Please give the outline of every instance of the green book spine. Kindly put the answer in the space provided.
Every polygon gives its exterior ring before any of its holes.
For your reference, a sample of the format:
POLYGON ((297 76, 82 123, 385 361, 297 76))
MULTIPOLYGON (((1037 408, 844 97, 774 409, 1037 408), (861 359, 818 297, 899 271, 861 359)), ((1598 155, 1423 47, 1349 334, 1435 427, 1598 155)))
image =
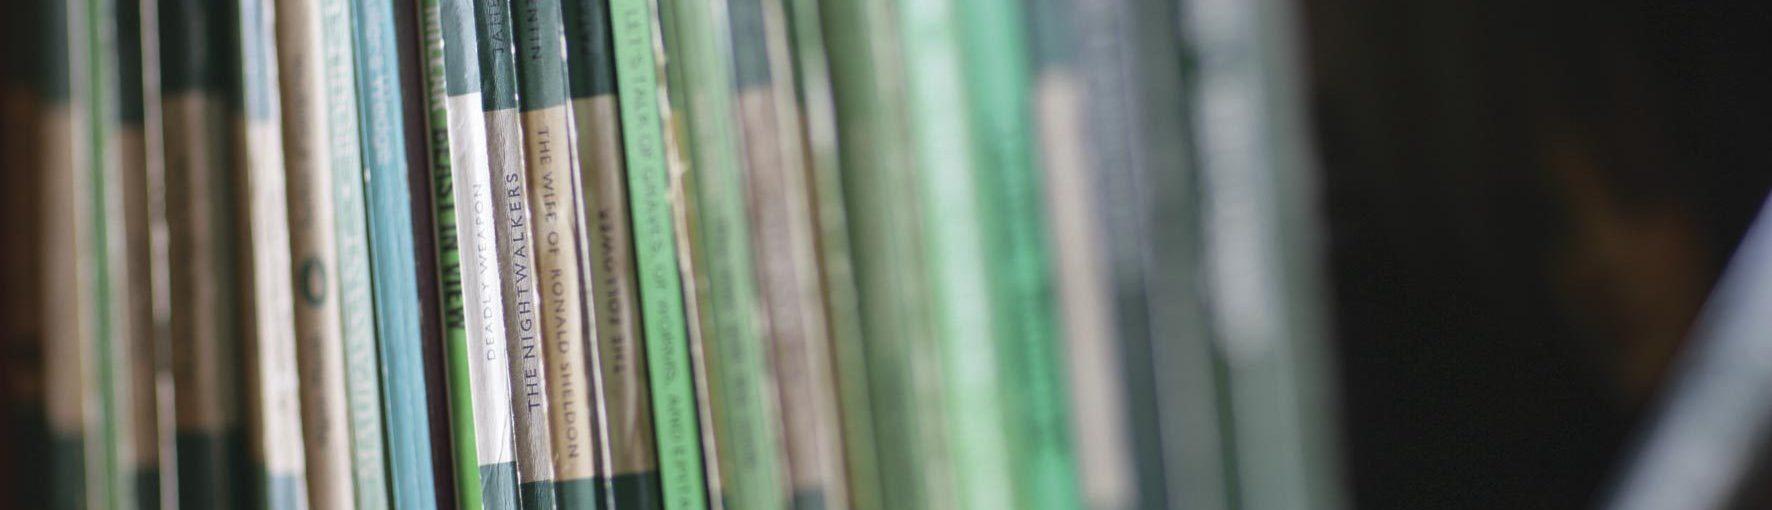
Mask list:
POLYGON ((583 230, 582 266, 588 269, 586 290, 595 343, 591 355, 600 380, 601 394, 598 411, 598 436, 602 445, 601 502, 608 508, 659 508, 657 456, 652 417, 651 393, 645 377, 646 353, 639 347, 641 325, 624 162, 613 74, 614 64, 606 0, 568 0, 565 4, 570 99, 580 165, 581 223, 583 230))
POLYGON ((165 56, 162 78, 164 123, 181 128, 166 130, 165 146, 170 259, 183 262, 170 267, 169 281, 178 501, 184 509, 236 508, 244 504, 246 463, 241 415, 240 315, 241 294, 234 280, 236 251, 232 236, 236 219, 225 159, 228 132, 224 86, 234 65, 221 56, 229 41, 225 19, 208 1, 170 0, 161 4, 160 45, 165 56))
POLYGON ((746 172, 749 212, 754 220, 749 233, 773 370, 792 505, 799 508, 847 507, 847 498, 837 389, 819 265, 814 209, 800 105, 798 101, 788 23, 784 5, 779 0, 731 0, 729 6, 736 76, 737 106, 746 172))
POLYGON ((689 510, 705 508, 708 504, 701 453, 701 438, 698 420, 681 276, 678 271, 677 232, 671 201, 670 142, 665 133, 670 121, 665 84, 661 79, 664 57, 657 6, 653 0, 610 0, 610 15, 616 64, 615 75, 627 167, 640 304, 653 402, 655 436, 658 443, 660 485, 664 509, 689 510))
POLYGON ((978 149, 986 142, 971 131, 974 109, 968 102, 968 66, 979 64, 962 60, 967 45, 958 2, 943 0, 906 0, 897 4, 906 70, 913 164, 917 173, 933 319, 946 412, 945 420, 956 504, 964 508, 1006 508, 1015 507, 1013 445, 1005 433, 1009 430, 1001 356, 998 342, 1004 326, 991 280, 996 263, 990 259, 989 204, 981 188, 990 184, 981 173, 978 149))
POLYGON ((301 402, 308 495, 311 505, 324 508, 350 508, 355 504, 342 322, 337 274, 338 261, 333 194, 333 150, 357 151, 357 147, 334 147, 332 131, 342 128, 328 123, 332 104, 327 74, 333 68, 327 65, 321 1, 280 1, 276 7, 277 56, 288 196, 292 274, 295 287, 294 311, 301 379, 301 402))
POLYGON ((534 265, 530 207, 524 162, 523 133, 519 117, 518 74, 511 6, 506 0, 475 0, 483 112, 485 116, 489 169, 495 186, 493 197, 501 278, 501 294, 505 302, 505 325, 510 342, 509 359, 515 420, 516 462, 521 506, 526 509, 549 509, 556 508, 548 388, 534 265))
POLYGON ((1068 422, 1068 402, 1060 362, 1055 305, 1046 250, 1048 242, 1041 172, 1034 159, 1031 54, 1021 0, 978 0, 957 3, 960 26, 966 27, 962 36, 975 166, 984 229, 995 325, 997 361, 1002 392, 1011 457, 1016 507, 1032 509, 1069 509, 1079 505, 1068 422))
POLYGON ((321 23, 327 97, 327 125, 335 127, 328 132, 336 253, 341 335, 355 507, 361 509, 387 508, 391 503, 381 395, 382 376, 376 325, 362 147, 360 136, 354 18, 349 0, 321 0, 321 23))
MULTIPOLYGON (((853 478, 857 508, 912 508, 948 504, 953 488, 946 459, 943 397, 928 291, 916 173, 901 170, 912 167, 905 69, 894 6, 888 2, 840 0, 822 4, 833 86, 836 111, 843 198, 854 214, 848 215, 863 340, 860 354, 868 378, 873 452, 877 467, 877 498, 865 499, 866 478, 853 478)), ((867 450, 851 449, 852 465, 860 460, 852 456, 867 450)))
POLYGON ((130 417, 127 408, 128 368, 124 361, 132 332, 128 303, 130 278, 127 255, 127 228, 123 220, 123 174, 124 126, 120 110, 119 43, 117 39, 117 6, 115 0, 88 0, 87 7, 88 129, 92 140, 89 179, 82 188, 91 194, 86 198, 91 229, 89 281, 94 335, 88 343, 97 377, 89 382, 99 404, 88 431, 89 444, 88 479, 92 505, 103 507, 124 507, 135 504, 126 487, 123 463, 129 448, 130 417))
POLYGON ((473 4, 465 0, 426 1, 420 14, 428 61, 426 76, 430 87, 432 168, 444 322, 450 368, 450 389, 458 482, 457 499, 463 508, 517 509, 517 489, 508 351, 497 253, 497 221, 493 215, 493 189, 487 160, 486 127, 482 110, 481 81, 473 4))
POLYGON ((838 142, 837 122, 821 3, 814 0, 787 0, 785 19, 794 82, 787 93, 797 101, 809 182, 810 204, 815 230, 817 278, 816 285, 821 289, 831 371, 835 379, 835 396, 840 429, 839 459, 844 491, 829 493, 824 500, 836 508, 880 508, 878 454, 874 445, 871 405, 861 330, 861 321, 846 200, 842 196, 843 179, 838 142))
POLYGON ((366 191, 376 330, 383 377, 384 428, 388 433, 386 445, 392 502, 395 507, 428 507, 436 504, 425 367, 419 291, 411 191, 401 115, 404 104, 400 84, 394 8, 392 0, 358 0, 353 4, 355 17, 355 47, 360 125, 367 184, 366 191))
POLYGON ((672 0, 664 12, 664 41, 672 66, 667 66, 672 110, 683 114, 686 138, 683 142, 690 172, 685 192, 693 228, 690 249, 703 326, 699 335, 711 416, 706 422, 713 427, 712 457, 717 463, 715 485, 721 504, 734 509, 780 508, 789 504, 786 475, 768 346, 763 335, 759 294, 749 239, 750 225, 744 176, 746 169, 739 137, 736 58, 725 1, 710 9, 702 3, 672 0))
POLYGON ((264 0, 242 0, 229 3, 235 45, 226 57, 240 62, 232 95, 233 121, 231 159, 239 174, 246 215, 244 246, 249 309, 246 348, 249 451, 259 467, 253 489, 257 505, 269 508, 306 508, 306 488, 294 332, 292 272, 285 173, 275 77, 271 4, 264 0))
POLYGON ((595 388, 592 384, 590 348, 579 253, 578 163, 567 93, 563 8, 559 0, 519 0, 512 2, 524 151, 538 292, 547 370, 557 502, 562 509, 592 508, 596 505, 597 445, 593 435, 595 388))
POLYGON ((1336 470, 1334 392, 1330 382, 1320 220, 1302 71, 1296 6, 1287 1, 1191 0, 1180 3, 1184 39, 1196 65, 1187 100, 1199 169, 1205 279, 1219 366, 1224 376, 1231 469, 1231 502, 1239 508, 1338 508, 1345 505, 1336 470))

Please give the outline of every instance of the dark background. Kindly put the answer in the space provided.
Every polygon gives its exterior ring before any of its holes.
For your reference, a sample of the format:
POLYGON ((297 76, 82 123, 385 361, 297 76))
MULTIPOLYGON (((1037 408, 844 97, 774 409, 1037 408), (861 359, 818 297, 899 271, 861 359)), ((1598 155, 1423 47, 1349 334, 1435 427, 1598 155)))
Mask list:
POLYGON ((1358 508, 1580 508, 1594 506, 1620 463, 1706 295, 1772 183, 1772 3, 1622 0, 1302 0, 1317 142, 1325 180, 1348 483, 1358 508))

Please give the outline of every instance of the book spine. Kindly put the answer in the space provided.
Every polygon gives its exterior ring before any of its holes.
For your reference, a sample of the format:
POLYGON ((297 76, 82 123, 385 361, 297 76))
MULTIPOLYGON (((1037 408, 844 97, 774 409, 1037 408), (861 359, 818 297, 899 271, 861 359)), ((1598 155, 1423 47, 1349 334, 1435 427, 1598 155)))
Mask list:
POLYGON ((165 124, 181 127, 165 131, 169 258, 182 262, 170 266, 169 279, 177 483, 176 498, 182 508, 233 508, 244 504, 246 466, 240 404, 241 371, 238 326, 242 313, 239 289, 234 280, 237 249, 232 237, 236 214, 225 162, 227 131, 224 88, 231 64, 215 55, 228 44, 225 21, 208 2, 196 0, 169 0, 161 4, 160 46, 166 56, 162 77, 165 124))
POLYGON ((1346 505, 1337 483, 1333 401, 1327 337, 1316 182, 1305 99, 1302 58, 1297 54, 1297 6, 1285 1, 1191 0, 1180 3, 1183 40, 1196 66, 1185 99, 1199 173, 1205 281, 1219 369, 1224 375, 1230 457, 1232 502, 1247 508, 1314 507, 1332 509, 1346 505))
POLYGON ((49 509, 79 509, 92 503, 88 479, 88 399, 91 393, 88 339, 90 332, 86 255, 88 230, 85 191, 89 175, 91 137, 88 128, 85 70, 85 5, 81 2, 46 3, 44 58, 46 77, 43 90, 46 106, 42 121, 45 182, 45 217, 47 273, 57 281, 75 283, 71 285, 47 285, 45 295, 45 399, 51 445, 49 509))
POLYGON ((912 167, 905 67, 892 3, 851 0, 837 0, 820 5, 825 8, 833 88, 849 92, 835 98, 838 138, 854 142, 839 145, 839 163, 844 170, 843 197, 855 213, 848 217, 854 244, 853 253, 864 343, 863 359, 869 383, 874 451, 878 464, 878 500, 866 500, 858 484, 857 507, 875 503, 874 508, 929 507, 948 504, 953 489, 944 442, 945 409, 930 306, 921 225, 923 211, 916 194, 917 173, 899 170, 912 167))
POLYGON ((604 0, 568 0, 565 5, 570 96, 580 166, 581 226, 584 233, 580 264, 587 269, 587 292, 595 344, 591 353, 602 388, 598 416, 603 459, 602 502, 609 508, 657 508, 661 505, 650 390, 645 377, 646 354, 640 347, 640 317, 626 181, 614 77, 614 59, 607 6, 604 0))
POLYGON ((466 0, 426 1, 422 15, 430 64, 427 76, 432 88, 432 115, 433 185, 436 197, 439 261, 451 372, 451 395, 457 438, 458 498, 463 508, 516 509, 518 501, 508 349, 497 243, 498 225, 493 213, 493 188, 488 160, 485 118, 482 112, 481 77, 474 5, 466 0))
POLYGON ((1064 509, 1079 506, 1068 428, 1068 405, 1059 364, 1057 327, 1052 318, 1057 311, 1048 278, 1047 231, 1040 169, 1035 162, 1030 59, 1022 0, 982 0, 957 3, 959 22, 963 27, 961 51, 965 66, 975 165, 990 274, 1000 388, 1015 389, 1004 393, 1005 431, 1009 441, 1016 506, 1023 508, 1064 509))
POLYGON ((139 192, 131 192, 137 205, 126 204, 127 214, 141 216, 140 223, 130 228, 139 235, 130 239, 134 281, 130 300, 140 322, 138 339, 129 350, 133 367, 131 394, 134 424, 133 479, 129 479, 138 508, 157 509, 167 505, 174 471, 170 465, 171 402, 162 390, 170 390, 169 329, 170 314, 168 286, 169 261, 163 122, 161 107, 160 61, 158 45, 158 0, 128 0, 121 4, 119 14, 120 39, 125 47, 120 70, 125 91, 122 113, 140 122, 139 192))
POLYGON ((693 227, 689 248, 693 260, 696 307, 705 324, 698 337, 704 362, 714 444, 710 450, 717 465, 718 499, 731 508, 778 508, 788 505, 787 480, 774 386, 749 238, 750 218, 746 207, 745 164, 739 138, 737 80, 733 60, 736 56, 726 2, 717 2, 712 8, 691 2, 669 1, 665 39, 671 61, 681 65, 670 73, 673 107, 684 113, 690 173, 685 195, 693 227))
POLYGON ((747 173, 748 209, 753 220, 750 235, 772 363, 792 499, 794 506, 802 508, 847 507, 847 499, 832 349, 821 291, 812 201, 800 112, 797 104, 787 22, 783 4, 776 0, 731 0, 729 6, 736 66, 737 100, 747 173))
POLYGON ((152 148, 144 106, 148 92, 144 78, 143 1, 121 0, 115 4, 117 63, 117 117, 122 121, 116 137, 121 195, 117 210, 122 226, 122 288, 118 294, 122 305, 117 351, 124 361, 118 378, 120 462, 120 504, 140 508, 158 508, 159 497, 157 405, 155 387, 158 368, 158 344, 165 339, 157 311, 164 310, 163 296, 156 295, 155 258, 151 237, 152 227, 165 224, 153 204, 164 188, 153 186, 149 172, 159 172, 158 151, 152 148))
POLYGON ((992 270, 986 245, 989 234, 983 220, 986 210, 981 195, 974 134, 969 131, 971 111, 966 94, 966 67, 961 58, 963 46, 958 2, 946 0, 906 0, 897 4, 906 69, 908 109, 912 127, 910 145, 917 176, 930 282, 929 292, 946 410, 946 431, 957 504, 970 508, 1009 508, 1015 506, 1010 443, 1002 432, 1009 429, 1000 395, 1005 395, 996 344, 1000 328, 989 278, 992 270))
POLYGON ((389 0, 358 0, 353 3, 356 24, 354 34, 360 121, 367 184, 366 191, 376 330, 383 377, 382 392, 392 504, 397 507, 426 507, 436 504, 428 394, 426 386, 421 306, 412 200, 402 116, 403 104, 393 2, 389 0))
POLYGON ((664 55, 657 5, 654 0, 611 0, 609 6, 616 65, 615 75, 627 168, 643 329, 653 402, 655 434, 658 445, 661 496, 666 510, 687 510, 705 508, 709 501, 704 483, 699 426, 683 295, 684 289, 678 269, 677 229, 671 202, 671 164, 668 152, 673 148, 665 130, 670 120, 665 83, 661 81, 664 55))
POLYGON ((326 55, 320 2, 308 0, 278 2, 276 14, 279 79, 288 197, 297 354, 303 383, 300 390, 309 501, 318 508, 354 508, 350 424, 347 408, 341 312, 338 300, 337 263, 332 177, 333 150, 331 132, 338 127, 327 123, 332 99, 328 97, 326 55))
POLYGON ((510 343, 509 357, 515 425, 516 455, 520 503, 524 509, 547 509, 556 508, 549 414, 549 396, 535 275, 534 248, 530 226, 531 217, 524 163, 524 135, 519 117, 518 75, 511 5, 505 0, 475 0, 476 26, 481 71, 482 107, 486 121, 489 170, 494 183, 493 206, 501 268, 501 292, 505 305, 505 326, 510 343))
POLYGON ((558 503, 562 509, 594 508, 597 461, 592 424, 595 418, 589 349, 590 345, 584 306, 579 251, 578 164, 567 94, 563 7, 558 0, 517 0, 513 4, 519 91, 533 239, 543 336, 546 347, 551 424, 558 503))
POLYGON ((83 187, 91 193, 86 205, 91 215, 91 288, 95 337, 90 339, 96 379, 92 380, 97 406, 88 434, 97 450, 89 450, 88 473, 89 489, 94 489, 92 503, 99 506, 128 507, 135 505, 128 462, 133 453, 133 423, 130 404, 131 365, 125 361, 138 332, 128 298, 132 295, 129 226, 123 214, 130 188, 124 174, 139 172, 139 154, 129 154, 135 160, 125 163, 124 151, 139 148, 139 129, 130 131, 122 112, 121 44, 119 40, 119 7, 115 0, 93 0, 87 2, 88 125, 92 139, 89 182, 83 187))
POLYGON ((236 53, 228 55, 240 61, 233 106, 232 158, 239 169, 247 221, 245 226, 251 310, 247 334, 250 450, 259 464, 259 479, 255 488, 258 504, 271 508, 306 508, 306 490, 294 332, 292 272, 286 186, 278 107, 272 21, 268 0, 241 0, 231 4, 236 53))
POLYGON ((861 330, 862 324, 847 205, 842 195, 843 175, 840 159, 837 115, 826 34, 823 28, 824 7, 816 0, 787 0, 785 19, 790 46, 793 84, 781 93, 796 100, 808 182, 816 248, 817 287, 821 289, 829 356, 840 423, 840 463, 842 491, 827 495, 826 501, 834 508, 880 509, 879 467, 874 434, 869 382, 861 330))

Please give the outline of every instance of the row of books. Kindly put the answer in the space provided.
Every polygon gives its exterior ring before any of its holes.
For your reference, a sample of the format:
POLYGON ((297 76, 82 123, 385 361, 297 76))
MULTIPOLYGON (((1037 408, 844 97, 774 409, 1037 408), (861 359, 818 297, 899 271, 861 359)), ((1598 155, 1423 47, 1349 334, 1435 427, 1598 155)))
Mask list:
POLYGON ((62 508, 514 508, 823 509, 1309 508, 1338 506, 1311 173, 1288 0, 25 0, 11 20, 3 154, 24 212, 32 254, 8 268, 40 296, 14 348, 39 354, 42 406, 46 506, 62 508))

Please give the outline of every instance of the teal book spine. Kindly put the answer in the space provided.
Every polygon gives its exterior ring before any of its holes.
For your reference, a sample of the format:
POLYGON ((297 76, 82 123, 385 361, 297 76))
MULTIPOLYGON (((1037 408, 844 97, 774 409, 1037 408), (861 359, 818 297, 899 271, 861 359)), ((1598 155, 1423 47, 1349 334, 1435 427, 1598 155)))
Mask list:
POLYGON ((376 329, 383 379, 384 428, 393 507, 424 507, 436 505, 428 395, 425 373, 421 302, 417 278, 414 220, 402 120, 403 94, 401 89, 393 2, 389 0, 359 0, 354 3, 356 55, 360 126, 363 150, 376 329))
POLYGON ((612 0, 609 4, 616 64, 615 76, 628 174, 636 267, 648 372, 653 398, 653 421, 659 456, 660 490, 664 508, 671 510, 696 510, 708 507, 708 498, 702 455, 700 423, 693 379, 683 283, 678 266, 678 230, 685 228, 674 219, 672 195, 675 142, 668 129, 671 121, 667 88, 663 78, 665 57, 657 2, 650 0, 612 0))
POLYGON ((989 284, 995 325, 994 331, 1006 436, 1009 442, 1016 507, 1030 509, 1073 509, 1080 505, 1069 431, 1068 401, 1061 362, 1055 303, 1047 250, 1049 241, 1041 166, 1037 165, 1034 135, 1032 54, 1028 42, 1027 19, 1021 0, 971 0, 957 3, 960 26, 965 27, 960 48, 965 66, 972 147, 985 236, 985 256, 990 262, 989 284))

